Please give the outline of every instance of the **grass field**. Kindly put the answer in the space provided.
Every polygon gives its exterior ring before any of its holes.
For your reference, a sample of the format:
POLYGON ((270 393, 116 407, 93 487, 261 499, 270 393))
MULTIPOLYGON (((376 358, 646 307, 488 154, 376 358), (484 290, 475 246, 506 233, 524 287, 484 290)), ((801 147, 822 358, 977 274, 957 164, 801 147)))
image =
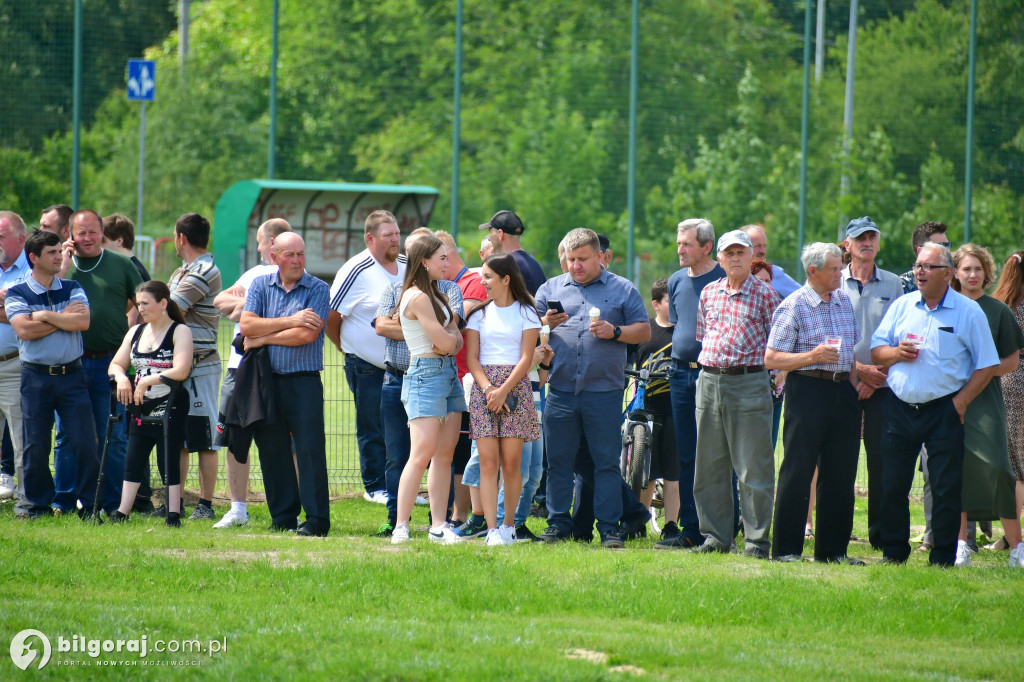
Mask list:
MULTIPOLYGON (((850 551, 874 564, 864 567, 767 563, 741 557, 653 551, 653 539, 632 540, 622 552, 575 544, 486 548, 479 542, 451 547, 431 546, 420 532, 402 548, 369 536, 385 516, 383 507, 350 497, 332 504, 332 534, 323 540, 271 533, 265 507, 253 506, 250 526, 215 532, 207 522, 186 522, 180 530, 167 529, 159 519, 134 519, 124 526, 88 526, 74 517, 15 522, 10 503, 0 507, 4 552, 0 567, 4 617, 0 629, 4 649, 25 627, 42 631, 53 645, 51 661, 41 670, 19 671, 6 654, 0 664, 4 679, 87 679, 110 677, 249 679, 556 680, 631 679, 1018 679, 1024 572, 1005 567, 1007 553, 981 551, 970 570, 929 569, 924 554, 914 553, 906 567, 875 565, 879 555, 857 542, 850 551), (59 636, 70 642, 75 634, 89 639, 199 640, 220 642, 223 650, 212 653, 99 653, 98 657, 58 651, 59 636), (128 673, 99 664, 138 662, 128 673)), ((866 536, 865 500, 859 498, 854 533, 866 536)), ((426 525, 426 511, 417 507, 412 527, 426 525)), ((545 522, 531 518, 530 525, 539 533, 545 522)), ((914 523, 921 523, 919 505, 914 506, 914 523)))

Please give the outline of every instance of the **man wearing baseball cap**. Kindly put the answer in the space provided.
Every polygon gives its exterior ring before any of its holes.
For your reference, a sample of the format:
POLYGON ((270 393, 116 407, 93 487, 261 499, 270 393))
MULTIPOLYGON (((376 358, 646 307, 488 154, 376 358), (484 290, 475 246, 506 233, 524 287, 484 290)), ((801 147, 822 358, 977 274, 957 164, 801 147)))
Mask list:
POLYGON ((854 348, 855 376, 853 383, 858 393, 858 405, 863 417, 863 439, 866 456, 868 480, 868 538, 871 546, 881 548, 882 470, 881 447, 884 400, 891 391, 886 383, 887 370, 871 361, 871 337, 891 304, 903 294, 904 288, 899 276, 876 266, 875 259, 880 249, 880 230, 869 216, 852 219, 847 227, 845 246, 851 258, 850 264, 842 270, 842 289, 850 298, 861 334, 860 340, 854 348))
POLYGON ((746 556, 767 560, 769 554, 774 482, 774 463, 771 434, 772 420, 772 400, 764 357, 773 314, 781 299, 776 291, 750 274, 754 250, 749 236, 740 229, 725 233, 717 243, 717 259, 727 275, 704 287, 698 305, 696 336, 703 344, 697 360, 702 370, 696 384, 697 452, 695 461, 694 500, 705 541, 695 552, 730 552, 735 534, 731 476, 735 470, 739 481, 746 556))
POLYGON ((500 210, 493 215, 490 221, 478 227, 489 230, 488 236, 493 246, 494 253, 509 253, 515 260, 525 281, 528 290, 534 295, 547 278, 539 262, 520 247, 520 238, 525 228, 520 218, 513 212, 509 210, 500 210))

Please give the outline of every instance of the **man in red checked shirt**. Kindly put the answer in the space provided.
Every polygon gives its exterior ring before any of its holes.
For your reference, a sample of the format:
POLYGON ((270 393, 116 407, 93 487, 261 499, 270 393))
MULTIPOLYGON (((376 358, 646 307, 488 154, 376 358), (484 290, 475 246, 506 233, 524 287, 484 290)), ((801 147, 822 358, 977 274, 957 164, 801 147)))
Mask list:
POLYGON ((753 250, 749 236, 739 229, 722 235, 717 244, 717 258, 727 276, 705 286, 698 307, 696 335, 703 345, 697 361, 701 367, 696 396, 697 450, 695 462, 694 499, 705 542, 692 552, 731 552, 735 531, 731 486, 733 470, 739 481, 746 556, 765 560, 769 556, 774 483, 774 462, 771 438, 772 406, 769 377, 763 363, 772 316, 781 299, 775 290, 750 274, 753 250))

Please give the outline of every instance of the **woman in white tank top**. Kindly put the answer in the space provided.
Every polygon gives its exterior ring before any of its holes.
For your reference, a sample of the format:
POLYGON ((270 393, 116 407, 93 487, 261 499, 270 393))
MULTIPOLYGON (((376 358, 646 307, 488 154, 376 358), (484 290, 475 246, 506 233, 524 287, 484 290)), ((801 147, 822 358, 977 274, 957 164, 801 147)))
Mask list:
POLYGON ((466 408, 462 386, 458 380, 454 356, 461 346, 462 337, 445 295, 440 293, 436 282, 444 279, 447 271, 447 254, 441 241, 432 236, 423 236, 408 249, 408 261, 399 308, 399 318, 412 360, 404 378, 401 398, 406 408, 410 433, 410 456, 399 481, 396 526, 392 535, 392 544, 409 541, 409 520, 424 472, 429 464, 428 487, 432 525, 429 531, 429 540, 443 544, 452 544, 458 541, 450 525, 445 523, 453 453, 459 437, 461 414, 466 408))

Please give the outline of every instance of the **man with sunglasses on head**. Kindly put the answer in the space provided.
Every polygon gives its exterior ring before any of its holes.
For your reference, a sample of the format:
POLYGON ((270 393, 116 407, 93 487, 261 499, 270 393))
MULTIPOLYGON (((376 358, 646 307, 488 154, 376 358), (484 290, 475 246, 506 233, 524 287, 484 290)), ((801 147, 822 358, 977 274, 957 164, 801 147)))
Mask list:
POLYGON ((929 563, 940 566, 954 565, 960 522, 964 437, 963 418, 968 405, 988 383, 1000 361, 984 314, 978 304, 950 288, 954 265, 948 247, 935 243, 923 243, 913 268, 918 291, 901 297, 891 305, 871 338, 872 363, 888 368, 887 382, 893 393, 885 400, 882 445, 883 482, 881 543, 884 563, 904 563, 910 554, 908 498, 921 445, 927 446, 933 494, 933 527, 934 543, 929 563))
MULTIPOLYGON (((947 236, 948 227, 943 222, 925 221, 916 226, 912 234, 912 245, 915 255, 919 253, 926 242, 933 242, 950 249, 952 245, 947 236)), ((913 269, 903 273, 900 277, 905 293, 909 293, 918 290, 913 269)))

